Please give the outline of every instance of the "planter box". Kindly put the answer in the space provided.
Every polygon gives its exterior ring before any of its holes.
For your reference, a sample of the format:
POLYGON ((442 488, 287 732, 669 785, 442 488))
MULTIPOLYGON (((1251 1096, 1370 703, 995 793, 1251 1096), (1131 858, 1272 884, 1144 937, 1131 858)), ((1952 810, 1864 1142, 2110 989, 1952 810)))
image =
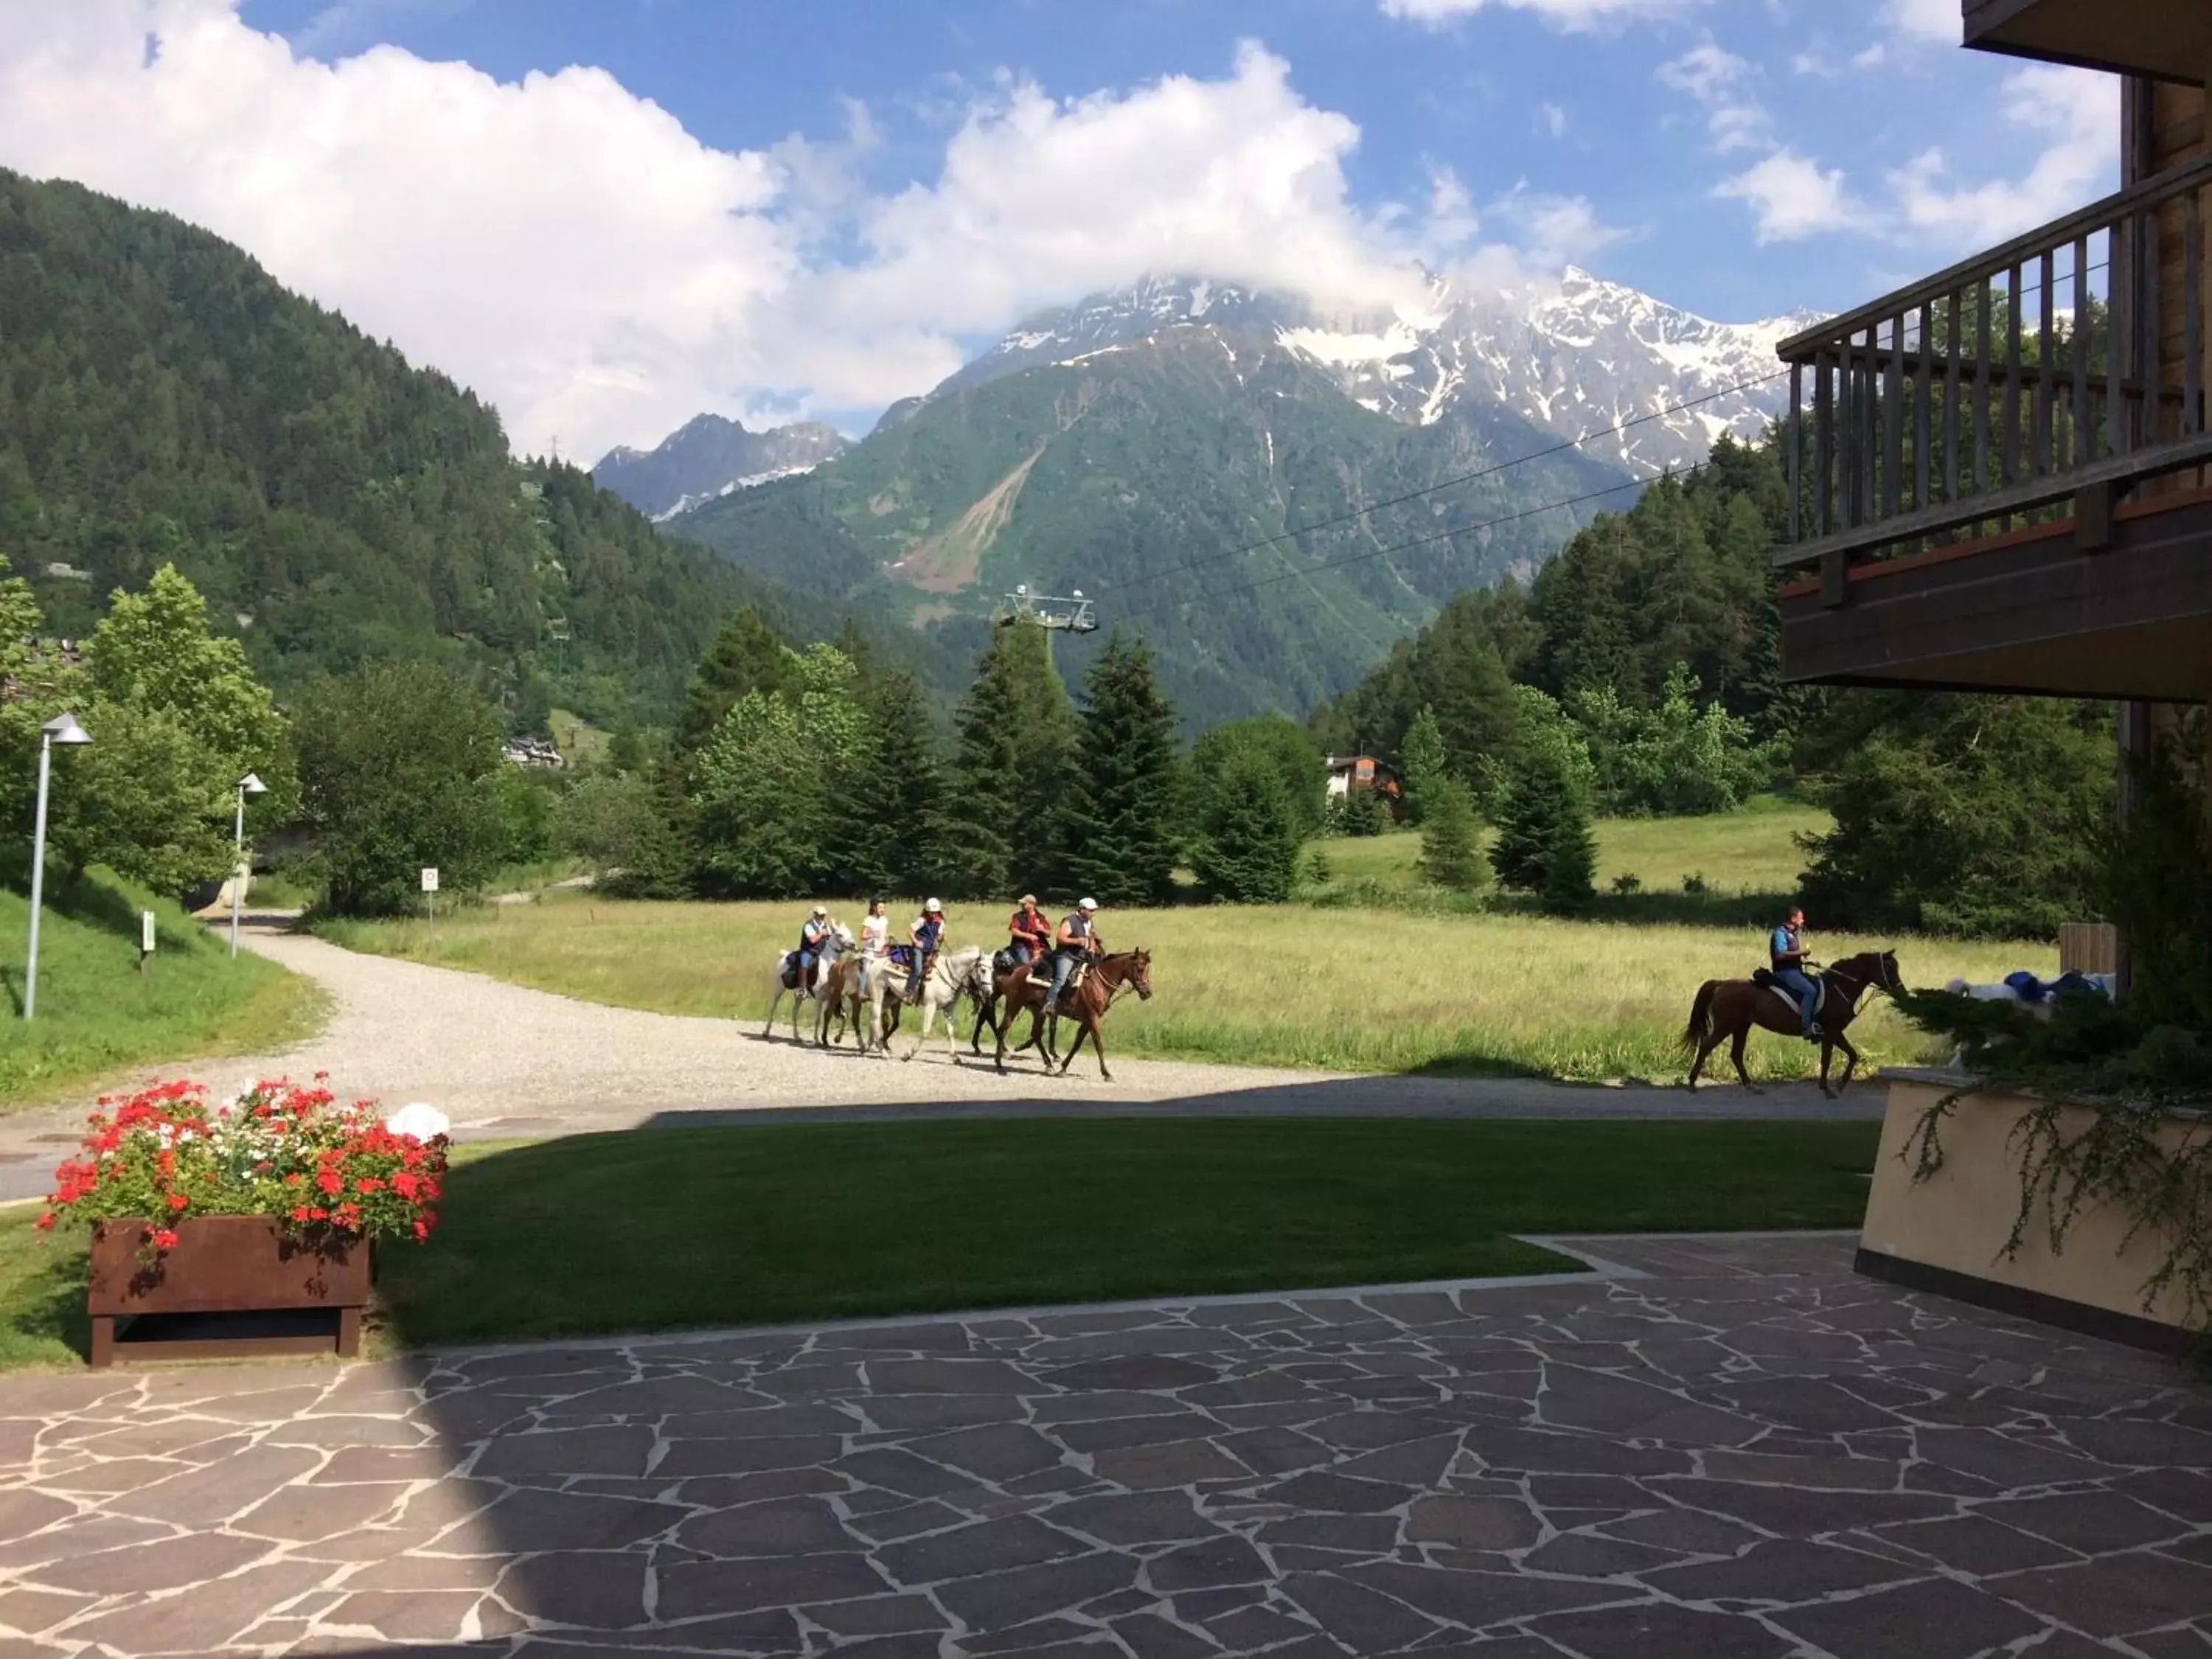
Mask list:
MULTIPOLYGON (((2130 1218, 2115 1206, 2085 1206, 2073 1220, 2057 1254, 2050 1247, 2047 1212, 2039 1206, 2016 1254, 2003 1254, 2021 1201, 2021 1173, 2012 1131, 2041 1101, 2010 1094, 1967 1092, 1942 1124, 1942 1166, 1925 1182, 1915 1182, 1911 1164, 1900 1157, 1925 1111, 1965 1083, 1928 1073, 1890 1073, 1888 1104, 1856 1261, 1860 1273, 2139 1347, 2179 1354, 2194 1346, 2198 1334, 2185 1327, 2183 1290, 2171 1285, 2146 1309, 2142 1288, 2169 1252, 2170 1240, 2143 1232, 2124 1243, 2130 1218)), ((2203 1127, 2191 1119, 2167 1121, 2160 1141, 2171 1150, 2203 1127)), ((2059 1130, 2070 1140, 2092 1121, 2089 1108, 2067 1107, 2059 1130)))
POLYGON ((148 1223, 107 1221, 94 1228, 88 1270, 88 1309, 91 1321, 91 1365, 103 1368, 119 1356, 186 1358, 330 1352, 349 1358, 359 1352, 361 1316, 372 1281, 373 1247, 367 1240, 333 1241, 312 1246, 299 1242, 269 1216, 194 1218, 178 1224, 179 1244, 150 1263, 142 1256, 148 1223), (324 1310, 335 1316, 316 1329, 224 1330, 216 1316, 278 1315, 301 1310, 324 1310), (134 1340, 126 1322, 158 1318, 182 1328, 167 1340, 134 1340))

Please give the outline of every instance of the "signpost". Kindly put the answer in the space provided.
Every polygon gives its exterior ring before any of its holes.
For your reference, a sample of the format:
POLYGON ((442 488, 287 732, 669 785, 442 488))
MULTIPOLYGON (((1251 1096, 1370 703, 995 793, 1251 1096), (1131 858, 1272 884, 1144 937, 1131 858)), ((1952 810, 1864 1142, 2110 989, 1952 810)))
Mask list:
POLYGON ((138 970, 142 975, 146 973, 150 958, 155 948, 156 938, 155 913, 150 910, 142 912, 141 919, 142 926, 138 970))
POLYGON ((427 920, 434 923, 434 896, 439 891, 440 878, 438 867, 432 866, 421 869, 421 887, 425 897, 427 920))

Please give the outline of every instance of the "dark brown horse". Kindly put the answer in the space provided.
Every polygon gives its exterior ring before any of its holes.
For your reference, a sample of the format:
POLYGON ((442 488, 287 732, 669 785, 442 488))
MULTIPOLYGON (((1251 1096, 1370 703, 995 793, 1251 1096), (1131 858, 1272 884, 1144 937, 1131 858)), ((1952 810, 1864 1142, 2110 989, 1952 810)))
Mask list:
MULTIPOLYGON (((1048 1073, 1056 1066, 1063 1076, 1087 1036, 1098 1057, 1102 1079, 1110 1081, 1099 1027, 1106 1012, 1123 989, 1133 989, 1143 1001, 1152 996, 1149 951, 1141 949, 1100 957, 1090 963, 1080 984, 1065 993, 1053 1017, 1074 1018, 1081 1028, 1065 1056, 1055 1056, 1048 1044, 1042 1048, 1048 1073)), ((994 989, 1003 989, 1006 1008, 997 1026, 996 1066, 1003 1071, 1006 1033, 1020 1012, 1031 1013, 1031 1030, 1024 1048, 1037 1044, 1050 986, 1049 975, 1018 971, 1003 976, 994 989)))
MULTIPOLYGON (((1743 1087, 1757 1094, 1744 1066, 1745 1042, 1753 1025, 1792 1037, 1802 1035, 1802 1019, 1795 1001, 1763 985, 1748 981, 1707 981, 1698 992, 1681 1042, 1694 1055, 1686 1086, 1694 1090, 1705 1060, 1724 1038, 1731 1042, 1730 1057, 1743 1087)), ((1860 953, 1829 967, 1815 976, 1826 984, 1826 1000, 1817 1018, 1822 1032, 1820 1081, 1823 1094, 1832 1099, 1849 1085, 1861 1056, 1842 1033, 1857 1014, 1859 1000, 1871 988, 1893 991, 1901 988, 1895 954, 1887 951, 1860 953), (1830 1088, 1829 1077, 1833 1051, 1839 1047, 1846 1056, 1846 1067, 1838 1088, 1830 1088)))

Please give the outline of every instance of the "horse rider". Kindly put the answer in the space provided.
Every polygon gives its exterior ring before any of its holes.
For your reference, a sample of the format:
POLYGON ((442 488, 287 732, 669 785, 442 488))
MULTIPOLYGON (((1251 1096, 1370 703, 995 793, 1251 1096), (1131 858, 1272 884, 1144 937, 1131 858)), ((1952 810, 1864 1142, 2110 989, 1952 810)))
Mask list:
POLYGON ((913 962, 903 1000, 908 1002, 916 1001, 925 979, 933 966, 940 945, 945 926, 943 907, 939 901, 933 897, 926 900, 922 914, 910 928, 909 941, 913 947, 913 962))
POLYGON ((1770 939, 1771 971, 1774 981, 1799 1002, 1803 1033, 1808 1040, 1822 1035, 1815 1018, 1819 998, 1818 988, 1805 970, 1813 964, 1801 936, 1805 920, 1802 908, 1793 907, 1782 925, 1774 929, 1770 939))
POLYGON ((883 898, 871 898, 860 932, 860 990, 865 996, 869 991, 872 972, 886 956, 889 949, 889 921, 883 898))
POLYGON ((1095 899, 1086 896, 1080 900, 1075 911, 1062 918, 1054 941, 1052 982, 1045 1005, 1048 1010, 1055 1009, 1070 976, 1078 964, 1097 955, 1099 945, 1094 923, 1098 907, 1095 899))
POLYGON ((1007 954, 1011 964, 1024 967, 1042 958, 1053 946, 1053 927, 1039 910, 1039 902, 1035 894, 1024 894, 1008 925, 1010 941, 1007 954))
POLYGON ((803 992, 811 992, 812 971, 831 929, 827 907, 817 904, 802 927, 798 950, 798 987, 803 992))

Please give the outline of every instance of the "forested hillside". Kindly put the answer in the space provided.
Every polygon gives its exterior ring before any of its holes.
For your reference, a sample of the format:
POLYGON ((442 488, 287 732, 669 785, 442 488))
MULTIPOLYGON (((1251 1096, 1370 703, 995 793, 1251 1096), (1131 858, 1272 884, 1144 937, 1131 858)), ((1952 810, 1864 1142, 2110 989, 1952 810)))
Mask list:
MULTIPOLYGON (((830 588, 863 607, 902 611, 936 645, 930 656, 963 672, 982 641, 980 620, 994 599, 1015 588, 1092 596, 1103 621, 1140 631, 1158 653, 1161 680, 1191 730, 1262 710, 1298 713, 1342 690, 1455 592, 1539 566, 1589 514, 1590 506, 1531 511, 1626 482, 1620 471, 1568 453, 1423 495, 1432 485, 1547 448, 1548 441, 1503 410, 1469 409, 1425 427, 1403 425, 1358 405, 1319 368, 1278 346, 1210 325, 1184 326, 1083 358, 947 390, 809 477, 723 499, 672 522, 771 580, 830 588)), ((1079 678, 1103 646, 1103 635, 1070 646, 1062 667, 1079 678)))
POLYGON ((667 720, 705 642, 738 602, 755 599, 800 628, 836 627, 833 610, 765 588, 697 546, 655 535, 645 519, 573 467, 513 461, 495 411, 434 371, 417 368, 331 313, 287 292, 240 250, 170 216, 140 210, 68 183, 39 183, 0 169, 0 546, 36 586, 52 629, 82 635, 116 587, 142 588, 161 564, 173 562, 206 595, 219 629, 238 635, 256 671, 280 689, 374 657, 429 658, 477 682, 522 726, 557 702, 605 722, 667 720))

